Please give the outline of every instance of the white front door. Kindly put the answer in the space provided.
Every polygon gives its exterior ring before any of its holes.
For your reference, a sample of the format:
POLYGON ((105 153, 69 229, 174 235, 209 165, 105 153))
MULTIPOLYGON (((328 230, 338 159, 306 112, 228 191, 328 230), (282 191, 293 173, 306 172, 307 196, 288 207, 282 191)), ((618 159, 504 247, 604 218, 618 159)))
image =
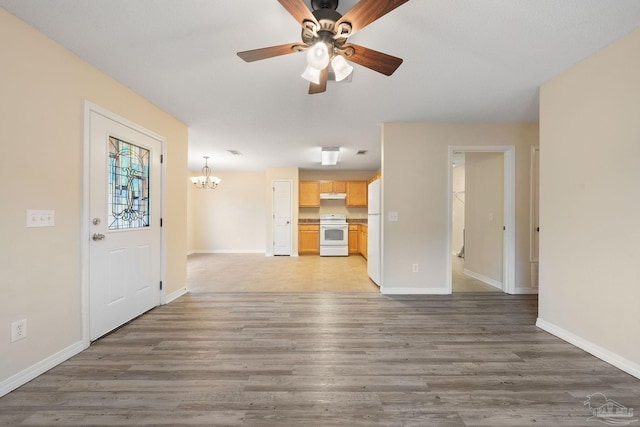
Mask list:
POLYGON ((291 181, 273 181, 273 208, 274 240, 273 247, 274 255, 291 255, 291 202, 291 181))
POLYGON ((161 252, 161 165, 162 141, 121 122, 94 111, 90 111, 89 126, 89 237, 89 339, 94 340, 154 307, 160 304, 161 252))

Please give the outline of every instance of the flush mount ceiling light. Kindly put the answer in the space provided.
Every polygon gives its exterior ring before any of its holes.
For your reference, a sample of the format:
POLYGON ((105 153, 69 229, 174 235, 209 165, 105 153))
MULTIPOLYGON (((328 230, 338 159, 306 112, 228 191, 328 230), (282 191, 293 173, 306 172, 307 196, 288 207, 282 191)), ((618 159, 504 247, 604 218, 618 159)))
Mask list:
POLYGON ((307 51, 307 67, 301 76, 310 82, 309 94, 325 93, 331 67, 336 81, 340 81, 351 75, 353 67, 347 63, 347 60, 388 76, 392 75, 404 60, 400 58, 347 42, 348 37, 410 0, 360 0, 343 16, 337 10, 339 0, 311 0, 312 12, 303 0, 278 0, 281 5, 291 14, 302 27, 302 43, 299 42, 240 52, 236 54, 245 61, 250 62, 302 51, 307 51))
POLYGON ((202 170, 203 175, 196 177, 191 177, 193 184, 199 189, 216 189, 220 183, 221 179, 215 176, 211 176, 211 169, 208 165, 208 160, 209 156, 202 156, 205 160, 205 164, 202 170))
POLYGON ((338 147, 323 147, 321 150, 321 165, 336 165, 338 160, 340 148, 338 147))

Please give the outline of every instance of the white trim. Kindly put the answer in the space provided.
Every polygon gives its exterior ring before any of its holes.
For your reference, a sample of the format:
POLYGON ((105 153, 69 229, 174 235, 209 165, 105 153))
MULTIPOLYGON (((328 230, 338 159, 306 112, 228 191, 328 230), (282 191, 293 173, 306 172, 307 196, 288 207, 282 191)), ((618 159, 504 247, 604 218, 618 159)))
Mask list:
POLYGON ((448 293, 452 293, 452 263, 450 254, 452 250, 452 218, 453 176, 452 167, 453 155, 454 151, 475 152, 502 152, 504 156, 504 224, 505 228, 503 244, 503 292, 511 294, 516 293, 515 280, 515 166, 515 146, 511 145, 486 146, 482 145, 473 146, 462 146, 448 145, 447 171, 447 239, 445 247, 446 251, 446 281, 448 293))
POLYGON ((5 395, 41 375, 56 366, 83 351, 86 347, 82 341, 77 342, 42 360, 10 377, 0 383, 0 397, 5 395))
POLYGON ((540 145, 535 146, 531 146, 530 171, 530 219, 529 223, 530 225, 530 239, 529 262, 539 262, 539 256, 534 256, 534 239, 537 232, 536 229, 535 218, 534 207, 538 207, 538 223, 539 221, 539 167, 537 171, 538 173, 534 175, 535 168, 534 166, 537 159, 539 166, 540 145), (534 189, 538 189, 538 196, 537 201, 534 189), (535 177, 538 181, 536 186, 535 182, 535 177))
POLYGON ((165 304, 171 303, 172 302, 182 296, 190 292, 189 291, 186 287, 177 290, 167 295, 166 294, 166 299, 165 304))
POLYGON ((606 349, 566 330, 544 320, 539 317, 536 322, 537 327, 575 346, 612 365, 626 372, 635 377, 640 379, 640 364, 636 363, 606 349))
POLYGON ((463 269, 463 273, 468 276, 483 282, 484 283, 500 290, 504 289, 503 288, 503 283, 494 279, 488 277, 478 273, 471 271, 467 269, 463 269))
POLYGON ((447 295, 451 293, 447 288, 426 288, 404 287, 380 287, 381 294, 390 295, 447 295))
MULTIPOLYGON (((80 253, 82 321, 82 338, 85 348, 90 345, 90 301, 89 297, 90 285, 89 254, 90 219, 90 169, 89 165, 90 159, 90 150, 91 114, 95 113, 121 124, 160 142, 162 155, 164 159, 160 166, 161 180, 161 210, 160 217, 164 218, 166 210, 166 166, 167 162, 166 149, 166 138, 85 99, 83 105, 83 134, 82 187, 82 202, 80 232, 80 253)), ((160 227, 160 280, 165 284, 166 270, 166 244, 165 227, 160 227)), ((159 305, 167 303, 164 287, 160 292, 159 305)))

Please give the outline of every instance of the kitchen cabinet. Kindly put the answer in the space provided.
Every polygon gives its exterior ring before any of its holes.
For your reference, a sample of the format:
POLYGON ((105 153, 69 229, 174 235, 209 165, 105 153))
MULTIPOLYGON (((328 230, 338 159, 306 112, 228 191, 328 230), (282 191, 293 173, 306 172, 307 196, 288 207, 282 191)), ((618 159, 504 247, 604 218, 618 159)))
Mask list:
POLYGON ((346 207, 367 207, 367 195, 368 185, 367 181, 347 181, 347 186, 346 207))
POLYGON ((359 254, 359 225, 355 224, 350 224, 348 229, 349 249, 349 254, 359 254))
POLYGON ((368 227, 365 225, 361 224, 360 226, 359 224, 358 243, 359 251, 366 260, 367 257, 367 251, 368 231, 368 227))
POLYGON ((319 224, 298 224, 298 255, 307 254, 319 254, 320 250, 320 228, 319 224))
POLYGON ((316 181, 299 181, 299 207, 320 207, 320 183, 316 181))
POLYGON ((321 181, 320 184, 320 193, 346 193, 347 189, 347 182, 343 181, 321 181))

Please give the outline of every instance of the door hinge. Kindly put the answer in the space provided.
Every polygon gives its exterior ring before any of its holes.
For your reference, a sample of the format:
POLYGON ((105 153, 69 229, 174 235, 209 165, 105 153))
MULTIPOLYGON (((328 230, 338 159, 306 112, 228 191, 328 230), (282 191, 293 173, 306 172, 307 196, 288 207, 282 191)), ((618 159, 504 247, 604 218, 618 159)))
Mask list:
POLYGON ((160 218, 160 227, 164 226, 163 225, 163 218, 160 218))
POLYGON ((160 163, 163 164, 164 155, 162 153, 160 156, 160 163))
POLYGON ((164 282, 160 281, 160 287, 159 287, 161 291, 163 288, 163 283, 164 282))
POLYGON ((503 226, 503 231, 506 231, 506 226, 503 226))

